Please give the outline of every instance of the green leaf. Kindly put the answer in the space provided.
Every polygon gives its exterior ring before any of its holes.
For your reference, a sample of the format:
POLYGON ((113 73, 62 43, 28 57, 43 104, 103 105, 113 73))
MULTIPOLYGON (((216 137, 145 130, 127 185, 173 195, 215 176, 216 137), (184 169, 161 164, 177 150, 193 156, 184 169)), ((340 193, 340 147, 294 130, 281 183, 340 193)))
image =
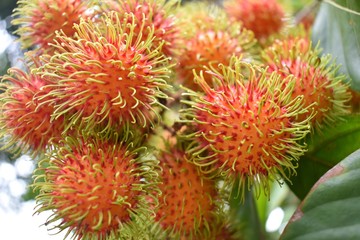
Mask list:
POLYGON ((299 206, 297 210, 291 218, 280 239, 283 240, 304 240, 315 239, 317 240, 360 239, 360 190, 359 186, 360 180, 360 149, 342 161, 323 176, 314 186, 306 197, 299 206))
POLYGON ((342 64, 340 71, 351 77, 351 87, 355 90, 360 91, 360 32, 360 16, 353 13, 348 12, 347 9, 351 11, 360 12, 360 0, 348 0, 346 1, 336 1, 335 4, 339 4, 341 7, 337 7, 324 2, 321 5, 314 24, 312 39, 315 44, 320 40, 320 45, 323 49, 325 53, 329 53, 336 58, 337 63, 342 64))
POLYGON ((320 133, 313 135, 309 135, 306 141, 309 147, 308 151, 299 161, 299 166, 297 169, 297 175, 292 177, 288 187, 301 199, 305 197, 311 188, 320 177, 352 152, 360 148, 360 114, 354 114, 344 117, 345 121, 337 123, 337 125, 326 128, 320 133))

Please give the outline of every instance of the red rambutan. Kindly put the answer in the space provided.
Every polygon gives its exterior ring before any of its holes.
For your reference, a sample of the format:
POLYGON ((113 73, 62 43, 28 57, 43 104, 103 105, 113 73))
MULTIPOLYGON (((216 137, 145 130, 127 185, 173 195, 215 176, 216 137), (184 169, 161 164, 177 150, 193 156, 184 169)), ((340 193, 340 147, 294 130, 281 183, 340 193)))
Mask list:
POLYGON ((7 75, 3 76, 1 86, 3 91, 0 95, 1 102, 0 135, 6 138, 7 144, 3 145, 3 149, 9 149, 17 155, 21 152, 33 151, 35 154, 45 150, 49 144, 50 140, 54 142, 59 140, 64 130, 64 116, 52 121, 51 116, 54 110, 52 105, 41 104, 36 98, 41 97, 47 94, 46 89, 43 87, 51 83, 47 79, 21 70, 16 68, 10 68, 7 75))
MULTIPOLYGON (((332 124, 341 119, 341 116, 349 112, 349 102, 351 98, 349 87, 345 82, 345 76, 337 73, 339 66, 332 62, 330 55, 319 57, 320 51, 318 48, 312 49, 312 42, 306 37, 296 37, 290 36, 282 40, 277 40, 270 46, 264 50, 262 56, 263 62, 268 68, 268 72, 276 72, 284 78, 290 75, 294 76, 296 80, 294 89, 292 95, 292 99, 300 95, 304 96, 305 107, 311 105, 316 114, 311 120, 317 129, 320 129, 324 123, 327 125, 332 124)), ((309 112, 298 116, 299 121, 308 118, 309 112)))
POLYGON ((67 36, 72 36, 76 32, 73 28, 73 23, 79 23, 81 17, 85 18, 90 17, 89 10, 92 6, 89 1, 77 0, 18 0, 19 7, 15 9, 13 16, 16 18, 11 22, 15 25, 20 25, 16 33, 20 35, 20 40, 23 48, 37 47, 41 51, 49 51, 51 52, 55 49, 48 43, 54 43, 53 41, 55 37, 55 32, 61 29, 67 36))
POLYGON ((197 166, 192 163, 187 161, 187 155, 184 150, 179 149, 175 145, 160 153, 158 157, 162 171, 160 178, 161 183, 159 187, 162 194, 159 198, 159 207, 155 209, 156 214, 155 219, 158 223, 161 229, 165 230, 168 237, 176 239, 212 239, 220 225, 219 219, 222 217, 219 208, 219 195, 215 186, 216 182, 212 180, 206 179, 202 175, 197 166))
POLYGON ((80 124, 85 130, 92 129, 95 125, 103 124, 106 132, 110 127, 127 122, 131 122, 143 127, 154 124, 154 116, 158 112, 153 108, 162 105, 157 99, 167 97, 164 91, 170 88, 166 80, 170 71, 170 65, 167 58, 157 49, 150 50, 153 38, 150 33, 145 41, 139 35, 134 39, 134 30, 137 26, 134 16, 130 14, 134 20, 131 24, 122 21, 115 12, 111 12, 102 18, 102 22, 96 25, 90 21, 83 20, 80 24, 74 26, 77 33, 77 39, 71 38, 62 33, 57 36, 56 43, 57 53, 52 56, 43 56, 44 66, 37 70, 37 74, 51 78, 56 83, 50 86, 49 97, 53 99, 55 110, 53 115, 55 119, 71 111, 75 112, 70 119, 70 125, 80 124))
POLYGON ((104 139, 89 137, 81 139, 77 138, 67 137, 39 162, 40 168, 33 185, 35 190, 39 190, 40 194, 36 198, 38 204, 36 212, 40 213, 49 210, 54 211, 47 221, 46 225, 59 221, 52 229, 68 230, 66 237, 71 234, 73 238, 82 239, 121 239, 122 234, 129 234, 130 230, 135 238, 137 225, 140 217, 151 214, 151 210, 156 206, 155 202, 147 203, 146 199, 149 197, 155 200, 156 196, 152 195, 157 193, 156 186, 158 182, 154 177, 158 176, 154 160, 145 160, 142 155, 143 147, 138 147, 136 142, 132 142, 128 139, 121 139, 116 135, 110 139, 104 139))
POLYGON ((303 106, 303 101, 301 95, 295 99, 290 98, 293 89, 294 81, 289 78, 286 85, 279 75, 275 73, 270 76, 262 69, 243 62, 234 56, 228 66, 222 66, 222 72, 207 72, 213 75, 216 85, 213 89, 207 84, 202 75, 195 77, 204 93, 194 92, 188 89, 184 96, 189 96, 191 100, 182 100, 189 107, 182 110, 181 115, 182 121, 188 124, 191 133, 183 136, 193 141, 188 151, 196 165, 202 166, 203 170, 211 177, 221 175, 233 186, 236 179, 241 178, 237 190, 242 198, 246 186, 255 185, 257 194, 261 189, 257 186, 262 186, 267 195, 269 191, 268 180, 277 179, 288 176, 283 169, 293 170, 297 165, 296 161, 305 151, 305 146, 299 142, 309 131, 310 127, 307 119, 300 122, 294 121, 297 115, 307 111, 303 106), (243 75, 246 71, 248 76, 243 75))
POLYGON ((224 2, 224 8, 228 15, 232 18, 242 22, 244 27, 254 32, 256 38, 260 40, 268 38, 271 34, 278 33, 283 26, 284 11, 281 5, 275 0, 229 0, 224 2))

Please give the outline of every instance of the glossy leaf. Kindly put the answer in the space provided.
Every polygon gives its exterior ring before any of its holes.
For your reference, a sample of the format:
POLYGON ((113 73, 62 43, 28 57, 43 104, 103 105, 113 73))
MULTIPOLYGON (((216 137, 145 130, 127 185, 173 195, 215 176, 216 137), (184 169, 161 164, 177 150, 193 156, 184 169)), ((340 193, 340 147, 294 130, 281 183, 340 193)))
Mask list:
POLYGON ((309 147, 308 151, 299 161, 299 166, 297 169, 297 175, 292 177, 289 186, 294 193, 301 199, 303 199, 318 179, 326 172, 355 150, 360 149, 360 115, 357 114, 346 116, 344 121, 325 129, 320 133, 315 134, 308 137, 307 142, 309 147))
POLYGON ((305 240, 314 239, 319 240, 360 239, 360 233, 359 229, 360 225, 360 189, 359 185, 360 181, 360 149, 359 149, 342 161, 328 172, 317 182, 303 201, 299 206, 297 210, 291 218, 280 239, 283 240, 305 240))
POLYGON ((356 12, 360 12, 360 0, 348 0, 346 1, 331 1, 340 6, 339 8, 328 3, 324 2, 321 5, 314 24, 312 37, 314 42, 316 43, 320 40, 320 45, 323 49, 324 53, 331 53, 335 59, 336 58, 337 63, 341 64, 341 71, 351 77, 351 85, 354 90, 360 91, 360 16, 356 14, 348 12, 347 9, 356 12))

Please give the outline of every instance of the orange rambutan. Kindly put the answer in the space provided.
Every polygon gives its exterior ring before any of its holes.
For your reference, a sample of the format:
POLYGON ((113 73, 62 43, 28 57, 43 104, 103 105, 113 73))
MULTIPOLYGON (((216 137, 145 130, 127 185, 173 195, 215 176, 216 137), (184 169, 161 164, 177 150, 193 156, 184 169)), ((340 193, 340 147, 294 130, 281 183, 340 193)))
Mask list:
POLYGON ((256 38, 260 40, 265 39, 271 35, 280 31, 283 26, 283 19, 285 15, 283 8, 276 0, 229 0, 224 2, 224 8, 228 15, 232 18, 238 21, 242 22, 244 27, 254 32, 256 38))
POLYGON ((9 150, 17 155, 22 152, 33 151, 34 154, 44 151, 49 144, 50 140, 55 142, 59 140, 64 130, 64 118, 63 116, 55 120, 51 120, 51 115, 54 110, 52 105, 41 104, 36 98, 41 97, 47 94, 45 87, 51 83, 47 78, 43 78, 34 74, 25 72, 20 69, 14 68, 10 68, 7 75, 2 77, 1 89, 4 91, 0 94, 1 111, 0 120, 0 136, 5 138, 6 144, 1 148, 9 150))
POLYGON ((92 7, 91 1, 75 0, 19 0, 18 5, 13 15, 15 18, 12 23, 19 26, 18 30, 15 33, 19 34, 21 43, 23 48, 31 48, 36 47, 38 51, 45 52, 54 50, 50 43, 54 43, 55 33, 56 31, 61 30, 68 36, 72 36, 76 32, 73 28, 73 23, 79 23, 81 17, 86 18, 91 17, 89 9, 92 7))
POLYGON ((242 198, 247 185, 249 187, 253 185, 258 194, 263 187, 265 194, 269 194, 269 180, 279 179, 288 176, 285 169, 291 174, 297 165, 297 160, 306 151, 305 146, 299 141, 310 131, 309 118, 299 122, 295 121, 297 115, 307 111, 304 107, 302 96, 292 99, 290 98, 295 82, 289 77, 286 85, 282 80, 281 76, 275 73, 269 76, 264 69, 243 62, 234 56, 228 66, 221 65, 221 72, 213 71, 207 71, 213 76, 215 85, 212 89, 204 79, 202 74, 196 76, 196 80, 204 93, 195 92, 188 89, 184 94, 191 99, 181 101, 188 106, 180 112, 182 122, 187 123, 189 128, 188 133, 182 137, 193 141, 187 150, 191 157, 191 161, 200 166, 210 176, 224 176, 226 181, 237 190, 242 198), (238 186, 234 186, 235 180, 240 179, 238 186))
POLYGON ((215 181, 204 178, 198 167, 192 163, 187 161, 188 156, 184 150, 175 145, 160 152, 158 157, 159 165, 162 169, 159 188, 162 194, 159 198, 159 206, 155 210, 155 218, 161 229, 165 231, 167 238, 176 239, 212 239, 221 223, 221 215, 219 206, 220 200, 215 181))
POLYGON ((44 66, 38 69, 37 74, 51 78, 55 83, 49 87, 49 96, 52 100, 55 110, 52 116, 56 119, 71 111, 75 112, 70 119, 69 125, 71 126, 79 124, 86 130, 98 125, 104 125, 104 132, 112 126, 120 125, 126 122, 131 122, 143 127, 154 124, 154 115, 160 118, 155 107, 164 107, 157 99, 168 97, 164 92, 171 87, 166 81, 168 77, 171 65, 166 57, 157 49, 150 49, 154 35, 149 34, 145 41, 139 34, 136 38, 133 31, 137 27, 134 16, 130 14, 134 21, 130 24, 123 22, 115 11, 103 16, 102 21, 96 25, 90 21, 82 20, 79 25, 74 25, 77 35, 76 39, 67 36, 63 33, 59 34, 56 40, 57 53, 52 56, 43 56, 44 66))
MULTIPOLYGON (((177 20, 173 14, 180 2, 179 0, 173 0, 169 1, 161 0, 106 0, 102 2, 104 11, 116 11, 120 16, 120 18, 125 18, 131 14, 135 15, 135 28, 133 33, 135 37, 132 40, 136 40, 139 35, 144 40, 146 40, 150 34, 154 39, 152 42, 153 47, 157 48, 162 44, 162 52, 168 56, 173 56, 177 54, 177 41, 180 29, 176 25, 177 20)), ((129 18, 126 20, 130 23, 133 22, 133 19, 129 18)))
MULTIPOLYGON (((203 75, 206 82, 211 85, 211 76, 206 71, 209 67, 216 68, 220 63, 225 65, 229 64, 231 56, 240 56, 249 60, 253 58, 254 48, 256 42, 252 32, 242 28, 236 23, 232 22, 226 17, 224 12, 213 7, 214 8, 208 10, 213 13, 207 16, 206 22, 195 24, 188 22, 187 23, 189 29, 182 37, 182 42, 181 53, 177 59, 178 63, 176 70, 180 82, 185 86, 194 90, 200 90, 197 84, 194 83, 194 73, 198 75, 201 71, 205 71, 203 75), (191 30, 189 26, 191 26, 196 29, 191 30)), ((185 21, 181 24, 185 25, 185 21)), ((202 5, 194 5, 198 6, 202 5)))
MULTIPOLYGON (((316 46, 313 50, 311 40, 305 36, 296 37, 290 36, 281 40, 277 40, 270 46, 264 50, 262 56, 263 62, 268 68, 268 72, 276 72, 284 78, 290 75, 294 75, 296 80, 294 89, 292 95, 292 99, 300 95, 304 96, 305 107, 311 105, 316 114, 312 119, 312 123, 317 129, 321 129, 323 124, 328 125, 340 120, 342 116, 349 112, 349 103, 351 96, 348 84, 345 83, 346 77, 337 73, 339 68, 332 60, 330 55, 319 57, 322 53, 316 46)), ((309 113, 303 115, 299 115, 298 120, 302 120, 307 118, 309 113)))
POLYGON ((37 205, 36 212, 53 211, 45 225, 54 224, 53 228, 62 231, 67 230, 67 236, 78 239, 120 239, 131 231, 136 240, 136 227, 141 221, 141 217, 151 214, 152 210, 156 205, 156 200, 149 204, 146 198, 156 199, 157 189, 157 173, 155 160, 144 159, 144 147, 140 147, 136 140, 127 139, 115 134, 107 138, 102 138, 89 136, 81 138, 66 137, 59 145, 55 145, 52 151, 47 154, 39 163, 39 172, 35 174, 36 178, 33 186, 35 190, 39 190, 40 194, 36 197, 37 205))

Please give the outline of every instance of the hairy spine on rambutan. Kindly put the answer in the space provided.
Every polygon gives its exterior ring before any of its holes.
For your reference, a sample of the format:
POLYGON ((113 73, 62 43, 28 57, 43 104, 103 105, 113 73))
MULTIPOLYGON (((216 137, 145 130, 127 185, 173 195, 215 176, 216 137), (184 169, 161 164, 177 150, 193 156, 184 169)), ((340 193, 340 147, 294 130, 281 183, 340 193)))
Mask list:
MULTIPOLYGON (((0 137, 5 139, 7 143, 0 148, 3 150, 8 150, 16 156, 22 153, 30 152, 34 156, 45 151, 51 140, 55 142, 59 141, 64 130, 64 116, 54 120, 50 119, 54 109, 52 105, 41 104, 36 97, 42 97, 48 93, 44 87, 52 83, 48 79, 29 73, 17 68, 10 68, 7 75, 3 76, 0 87, 3 92, 0 95, 0 137)), ((29 69, 26 71, 31 71, 30 61, 28 61, 29 69)))
MULTIPOLYGON (((351 98, 351 94, 349 90, 349 84, 346 83, 346 76, 338 73, 339 66, 333 61, 330 55, 320 56, 322 51, 317 47, 313 48, 310 39, 305 36, 294 37, 289 35, 287 38, 275 41, 274 43, 263 51, 262 56, 263 63, 268 67, 268 72, 276 72, 284 78, 290 75, 294 76, 296 80, 292 95, 292 99, 300 95, 304 96, 305 107, 311 105, 316 114, 311 121, 314 127, 319 130, 324 126, 329 126, 337 121, 341 120, 342 116, 349 113, 349 102, 351 98)), ((307 119, 309 112, 298 116, 299 120, 307 119)))
POLYGON ((179 143, 171 146, 167 143, 166 149, 159 152, 157 156, 161 170, 159 188, 162 194, 159 198, 159 205, 155 210, 155 220, 159 226, 153 231, 158 232, 159 238, 164 237, 164 239, 215 239, 216 234, 219 234, 224 224, 226 224, 221 207, 222 202, 216 184, 215 180, 206 179, 196 165, 187 161, 189 157, 183 148, 179 143))
POLYGON ((269 180, 287 178, 287 169, 290 174, 294 173, 298 158, 307 150, 300 140, 304 138, 310 129, 309 117, 299 122, 295 120, 297 115, 308 111, 303 102, 302 95, 292 99, 291 95, 295 82, 290 76, 285 83, 277 73, 267 75, 265 70, 243 62, 234 56, 228 66, 221 65, 221 71, 208 71, 212 76, 216 86, 212 88, 207 84, 202 75, 196 76, 196 80, 204 93, 191 91, 187 88, 184 96, 190 99, 181 101, 188 106, 181 111, 181 121, 189 126, 188 134, 183 134, 183 138, 193 140, 187 151, 196 165, 200 166, 209 177, 222 175, 232 187, 236 179, 240 177, 239 186, 234 186, 242 198, 246 188, 254 185, 257 193, 264 189, 265 194, 269 194, 269 180), (245 77, 244 72, 248 72, 245 77))
POLYGON ((23 49, 36 47, 38 52, 53 52, 54 48, 48 44, 53 43, 55 36, 55 32, 61 29, 66 35, 71 36, 75 33, 73 26, 74 23, 79 23, 81 17, 88 18, 86 17, 91 17, 89 9, 93 6, 92 1, 74 0, 19 0, 18 5, 13 15, 14 19, 11 23, 20 27, 14 32, 20 35, 20 41, 23 49))
MULTIPOLYGON (((77 39, 70 38, 63 33, 59 33, 56 40, 57 53, 52 56, 43 56, 44 66, 37 70, 37 74, 51 78, 55 83, 50 87, 49 97, 53 100, 55 110, 52 117, 56 119, 71 111, 75 111, 67 126, 81 125, 85 130, 90 130, 97 125, 102 125, 105 132, 113 126, 121 125, 128 121, 142 127, 153 126, 155 121, 161 120, 156 107, 165 107, 159 102, 159 98, 167 98, 165 92, 172 87, 166 81, 169 76, 171 65, 168 60, 161 52, 161 46, 156 49, 151 49, 153 35, 149 34, 145 40, 141 38, 141 34, 136 35, 134 31, 137 27, 134 16, 130 13, 127 18, 133 18, 133 23, 123 22, 116 12, 111 12, 102 17, 102 21, 96 25, 90 21, 82 20, 80 24, 75 26, 77 39)), ((146 26, 143 21, 142 27, 146 26)))
MULTIPOLYGON (((172 0, 168 1, 162 0, 129 0, 125 1, 121 0, 104 0, 102 6, 105 11, 116 11, 122 18, 133 14, 135 17, 135 23, 138 30, 134 31, 135 36, 134 40, 139 34, 143 40, 147 39, 149 34, 154 37, 153 44, 153 48, 155 49, 162 45, 161 51, 168 56, 174 56, 178 54, 178 37, 180 30, 177 25, 177 18, 174 17, 174 13, 181 1, 177 0, 172 0), (141 26, 145 23, 145 27, 141 26)), ((132 19, 128 18, 127 20, 131 23, 132 19)))
MULTIPOLYGON (((185 29, 181 39, 182 44, 181 53, 177 59, 178 63, 176 71, 180 83, 186 87, 195 90, 200 90, 199 86, 194 81, 194 73, 198 75, 202 70, 205 81, 211 85, 211 76, 205 71, 210 67, 217 68, 219 64, 228 65, 232 56, 241 57, 249 61, 253 60, 257 52, 256 41, 252 32, 245 29, 239 24, 231 21, 227 18, 225 13, 220 9, 214 7, 208 10, 208 14, 202 19, 197 19, 197 21, 205 21, 192 23, 194 19, 188 16, 181 23, 185 29)), ((197 17, 198 12, 194 10, 189 13, 193 14, 197 17)), ((201 7, 201 4, 194 4, 194 8, 201 7)), ((183 11, 187 10, 186 7, 183 11)), ((178 14, 181 13, 180 9, 178 14)))
POLYGON ((57 145, 39 162, 39 168, 35 173, 34 189, 41 193, 36 197, 37 205, 36 213, 40 213, 49 210, 54 212, 47 220, 46 225, 54 225, 53 229, 61 231, 67 230, 66 236, 79 239, 121 239, 125 236, 131 236, 136 240, 142 225, 142 221, 149 218, 144 217, 153 215, 153 209, 157 206, 158 184, 158 163, 155 159, 147 157, 147 148, 138 145, 137 139, 132 139, 131 134, 126 133, 119 135, 114 133, 105 137, 100 137, 96 135, 79 138, 67 137, 57 145), (149 197, 152 201, 148 202, 149 197))

